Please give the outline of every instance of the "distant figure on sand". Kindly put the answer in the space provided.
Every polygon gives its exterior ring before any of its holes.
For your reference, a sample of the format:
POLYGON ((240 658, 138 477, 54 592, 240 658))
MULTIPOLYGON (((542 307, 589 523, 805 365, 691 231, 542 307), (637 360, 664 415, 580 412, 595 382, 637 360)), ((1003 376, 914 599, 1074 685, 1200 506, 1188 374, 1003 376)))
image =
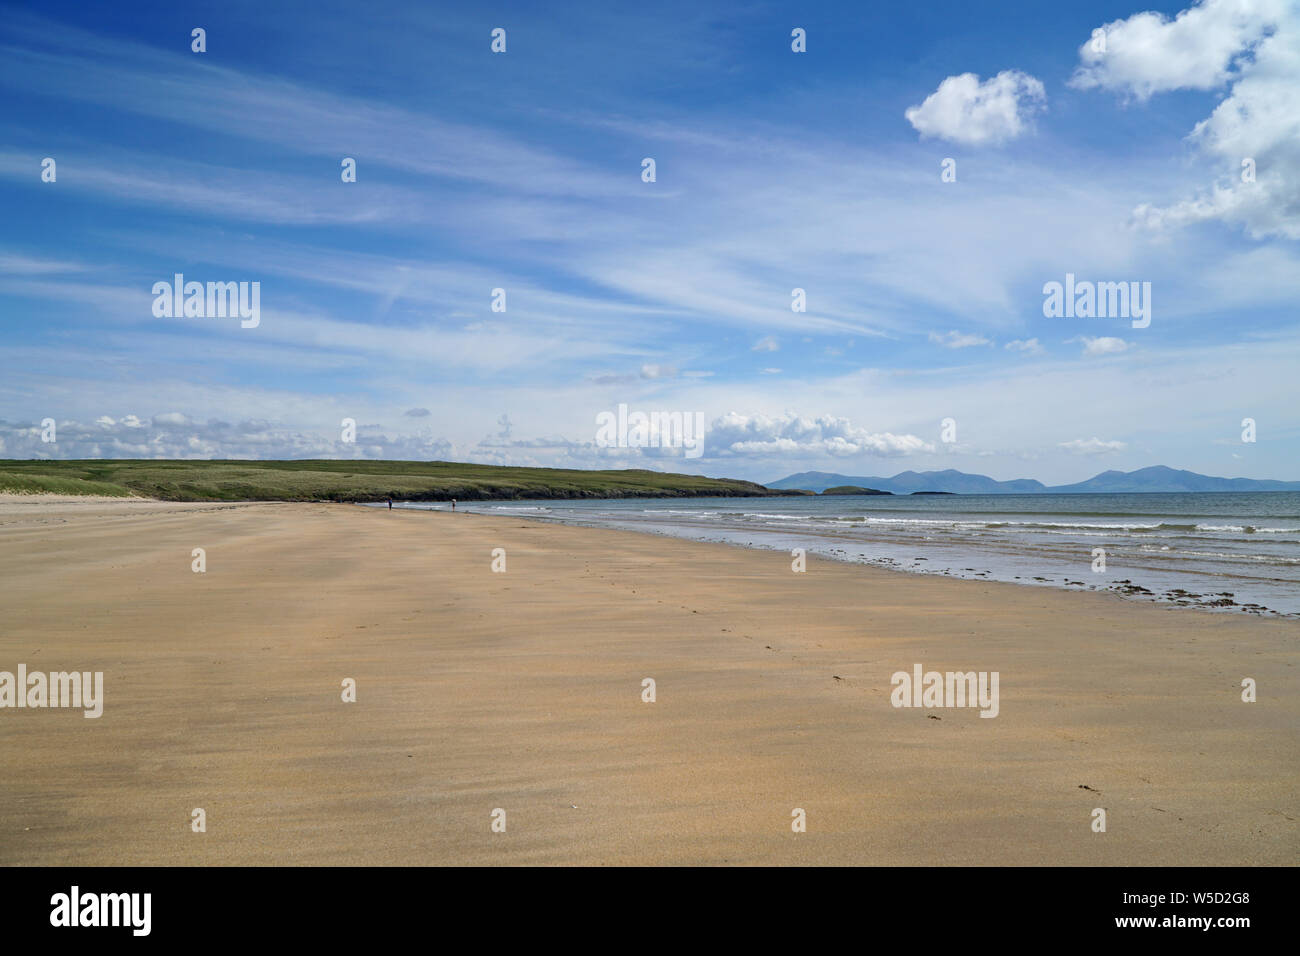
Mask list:
POLYGON ((391 497, 387 499, 388 506, 388 510, 392 510, 392 501, 391 497))
POLYGON ((451 506, 453 511, 455 511, 456 507, 456 499, 451 499, 451 506))

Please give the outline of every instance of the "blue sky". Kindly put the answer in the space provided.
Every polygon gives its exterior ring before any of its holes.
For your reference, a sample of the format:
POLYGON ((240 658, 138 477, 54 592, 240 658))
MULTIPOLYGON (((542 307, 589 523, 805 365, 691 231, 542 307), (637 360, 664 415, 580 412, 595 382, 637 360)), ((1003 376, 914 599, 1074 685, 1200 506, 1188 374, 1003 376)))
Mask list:
POLYGON ((943 467, 1057 483, 1159 463, 1225 476, 1300 479, 1295 375, 1300 365, 1300 5, 1294 0, 1207 0, 1199 4, 1068 3, 516 5, 346 4, 35 4, 13 8, 0 26, 0 457, 386 457, 582 467, 642 467, 769 480, 809 468, 870 476, 943 467), (623 403, 633 410, 702 412, 710 428, 698 459, 667 449, 597 447, 596 416, 623 403), (152 284, 178 273, 193 281, 260 282, 261 320, 154 317, 152 284), (1153 319, 1044 317, 1044 283, 1079 280, 1151 282, 1153 319), (357 182, 341 182, 342 158, 356 159, 357 182), (44 418, 58 422, 57 443, 40 441, 44 418), (791 311, 791 289, 806 290, 807 312, 791 311), (192 28, 206 30, 206 52, 191 51, 192 28), (506 30, 506 53, 489 49, 495 27, 506 30), (805 29, 807 52, 791 51, 793 28, 805 29), (1256 420, 1257 442, 1240 440, 1245 417, 1256 420), (342 441, 342 419, 357 421, 356 442, 342 441), (43 158, 56 159, 56 181, 42 182, 43 158), (942 160, 955 159, 956 182, 941 181, 942 160), (491 311, 494 288, 506 290, 506 311, 491 311), (656 181, 642 181, 643 158, 656 160, 656 181), (1242 182, 1242 158, 1254 160, 1255 182, 1242 182), (955 442, 941 439, 943 419, 955 420, 955 442))

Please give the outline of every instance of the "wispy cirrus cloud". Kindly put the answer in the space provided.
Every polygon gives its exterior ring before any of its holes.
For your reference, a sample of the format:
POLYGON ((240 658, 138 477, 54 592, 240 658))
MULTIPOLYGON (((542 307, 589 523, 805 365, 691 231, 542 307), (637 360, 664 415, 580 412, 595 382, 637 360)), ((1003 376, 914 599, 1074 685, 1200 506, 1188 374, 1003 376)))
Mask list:
MULTIPOLYGON (((707 466, 717 473, 770 478, 774 461, 807 468, 900 453, 933 468, 996 457, 991 467, 1077 468, 1059 430, 1127 441, 1115 463, 1142 465, 1141 454, 1212 471, 1191 422, 1213 422, 1223 399, 1204 384, 1221 376, 1243 406, 1267 408, 1273 435, 1288 434, 1296 261, 1289 243, 1289 131, 1286 23, 1255 35, 1222 20, 1238 52, 1212 69, 1225 109, 1203 98, 1195 159, 1219 164, 1230 198, 1195 193, 1205 174, 1181 162, 1187 129, 1161 90, 1181 81, 1173 63, 1112 70, 1107 81, 1054 93, 1051 112, 1027 74, 933 85, 986 58, 992 23, 948 44, 882 13, 880 56, 845 69, 842 59, 790 56, 795 74, 750 49, 754 37, 789 33, 768 11, 754 10, 750 33, 719 40, 712 5, 682 5, 672 23, 700 28, 679 40, 651 15, 590 7, 573 36, 542 16, 511 15, 511 54, 493 59, 476 17, 395 2, 384 24, 340 17, 328 0, 316 17, 294 7, 258 11, 259 43, 233 42, 252 16, 239 8, 213 9, 211 54, 194 56, 167 25, 126 11, 105 31, 19 12, 7 20, 0 64, 0 200, 9 212, 0 259, 0 408, 6 416, 123 423, 132 413, 177 449, 183 423, 266 421, 289 436, 265 448, 330 448, 340 416, 374 424, 390 441, 365 446, 417 458, 421 442, 450 441, 450 454, 518 464, 635 461, 588 448, 593 411, 625 400, 782 423, 738 429, 707 466), (1066 328, 1041 317, 1043 279, 1067 273, 1152 279, 1161 311, 1143 335, 1102 321, 1066 328), (200 320, 155 321, 148 286, 179 271, 192 279, 261 280, 264 318, 255 335, 200 320), (996 163, 959 157, 957 182, 941 182, 936 137, 962 146, 1002 145, 996 163), (1257 160, 1259 198, 1229 181, 1244 149, 1257 160), (786 409, 814 409, 853 424, 802 431, 786 409), (1139 388, 1142 407, 1165 424, 1139 438, 1132 408, 1139 388), (962 446, 936 445, 939 420, 960 418, 962 446), (58 183, 38 180, 40 157, 59 157, 58 183), (930 133, 899 121, 904 105, 931 103, 916 118, 930 133), (358 183, 339 182, 341 157, 358 159, 358 183), (346 70, 375 48, 386 52, 361 75, 346 70), (639 180, 643 156, 658 159, 658 182, 639 180), (896 52, 905 35, 925 54, 919 62, 896 52), (482 445, 508 412, 513 434, 482 445), (868 104, 860 123, 844 124, 844 106, 868 104), (507 291, 508 311, 490 311, 492 289, 507 291), (1144 202, 1154 229, 1130 228, 1144 202), (806 290, 807 312, 791 311, 794 288, 806 290), (1050 335, 1080 346, 1046 353, 1050 335), (1095 123, 1073 124, 1084 99, 1095 123)), ((1014 42, 1069 58, 1080 42, 1078 23, 1050 12, 1015 27, 1014 42)), ((256 440, 192 427, 197 446, 243 454, 256 440)), ((1249 449, 1259 469, 1285 465, 1279 442, 1249 449)), ((138 448, 137 431, 122 430, 120 448, 138 448)), ((651 456, 646 467, 698 467, 651 456)))

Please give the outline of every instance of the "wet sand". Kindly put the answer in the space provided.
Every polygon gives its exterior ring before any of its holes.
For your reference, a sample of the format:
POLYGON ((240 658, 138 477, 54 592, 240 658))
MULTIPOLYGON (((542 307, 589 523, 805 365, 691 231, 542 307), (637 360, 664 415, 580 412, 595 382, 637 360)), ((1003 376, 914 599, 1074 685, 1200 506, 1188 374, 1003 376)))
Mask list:
POLYGON ((1296 623, 1149 605, 1116 597, 911 575, 811 559, 806 574, 792 574, 789 556, 628 532, 549 525, 510 518, 318 504, 178 504, 143 501, 0 500, 0 669, 104 671, 104 715, 95 721, 75 710, 0 709, 0 864, 964 864, 1294 864, 1300 860, 1300 634, 1296 623), (919 663, 927 670, 999 671, 1001 712, 891 707, 891 675, 919 663), (1257 680, 1258 702, 1241 702, 1242 678, 1257 680), (207 833, 191 832, 191 810, 206 810, 207 833), (793 809, 806 810, 807 833, 791 832, 793 809), (193 548, 206 549, 206 573, 191 571, 193 548), (493 548, 506 549, 506 573, 492 572, 493 548), (506 810, 506 833, 491 832, 493 809, 506 810), (341 701, 343 679, 356 680, 357 702, 341 701), (1096 807, 1107 810, 1107 833, 1091 830, 1096 807), (642 702, 642 679, 656 680, 656 702, 642 702))

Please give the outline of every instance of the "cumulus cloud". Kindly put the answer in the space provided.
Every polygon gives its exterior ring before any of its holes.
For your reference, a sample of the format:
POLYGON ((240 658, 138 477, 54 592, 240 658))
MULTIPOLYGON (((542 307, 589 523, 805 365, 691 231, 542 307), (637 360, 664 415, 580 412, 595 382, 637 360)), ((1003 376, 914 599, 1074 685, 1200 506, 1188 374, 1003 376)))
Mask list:
POLYGON ((1249 50, 1264 38, 1283 16, 1286 7, 1282 0, 1206 0, 1178 13, 1173 20, 1157 12, 1143 12, 1102 25, 1078 50, 1081 63, 1069 83, 1079 89, 1099 88, 1130 95, 1143 101, 1156 93, 1182 89, 1216 89, 1234 75, 1249 50))
POLYGON ((127 458, 160 459, 241 459, 372 458, 402 460, 444 459, 450 457, 454 446, 447 440, 425 436, 387 436, 378 425, 359 426, 356 443, 343 443, 339 436, 302 433, 265 420, 246 420, 233 424, 216 419, 198 423, 179 413, 164 413, 152 417, 150 425, 132 413, 118 419, 105 415, 90 423, 69 420, 56 423, 56 443, 43 443, 39 424, 0 421, 0 438, 11 457, 33 459, 127 458))
POLYGON ((1015 340, 1008 342, 1004 345, 1004 349, 1011 351, 1016 351, 1031 354, 1041 354, 1045 351, 1036 337, 1024 340, 1015 340))
POLYGON ((1074 454, 1089 455, 1109 454, 1121 451, 1127 447, 1125 442, 1119 441, 1105 441, 1094 437, 1090 439, 1078 439, 1058 443, 1058 446, 1074 454))
POLYGON ((954 330, 944 334, 940 334, 932 332, 928 333, 929 341, 947 348, 956 349, 990 344, 990 340, 980 335, 972 333, 963 334, 954 330))
POLYGON ((1100 88, 1142 101, 1158 93, 1179 90, 1211 90, 1227 87, 1228 92, 1209 117, 1197 123, 1187 139, 1221 170, 1219 178, 1197 194, 1166 206, 1146 202, 1133 209, 1134 224, 1159 231, 1213 219, 1243 226, 1252 239, 1273 236, 1300 239, 1300 110, 1296 106, 1300 79, 1300 4, 1278 0, 1205 0, 1170 18, 1149 11, 1103 25, 1105 49, 1089 40, 1079 50, 1081 65, 1070 82, 1078 88, 1100 88))
POLYGON ((1084 356, 1096 356, 1119 353, 1125 351, 1130 347, 1130 343, 1116 337, 1097 337, 1081 336, 1067 340, 1067 344, 1081 342, 1084 347, 1083 352, 1084 356))
POLYGON ((96 418, 95 424, 99 426, 101 430, 110 430, 118 428, 137 429, 145 427, 143 421, 133 414, 129 414, 118 420, 106 415, 102 415, 96 418))
POLYGON ((774 352, 778 350, 779 346, 776 340, 773 336, 765 336, 756 342, 751 349, 753 351, 759 351, 774 352))
MULTIPOLYGON (((828 417, 808 418, 792 413, 777 417, 742 415, 734 412, 714 419, 704 427, 702 459, 755 459, 778 458, 792 460, 869 455, 880 457, 897 457, 917 453, 934 453, 935 445, 913 435, 871 431, 856 426, 846 419, 828 417)), ((600 467, 624 467, 639 460, 655 467, 674 467, 671 460, 684 457, 681 447, 622 447, 597 445, 594 439, 575 440, 559 437, 505 440, 486 438, 477 447, 482 450, 549 452, 550 462, 578 463, 600 467)))
POLYGON ((933 453, 936 446, 914 435, 897 435, 887 432, 872 432, 854 425, 848 419, 825 416, 810 419, 793 413, 775 417, 730 413, 714 420, 708 431, 705 442, 705 457, 796 457, 825 456, 844 457, 863 454, 892 457, 924 452, 933 453))
POLYGON ((995 144, 1016 138, 1028 129, 1030 117, 1044 106, 1046 98, 1043 83, 1034 77, 1016 70, 1006 70, 981 83, 976 73, 949 76, 922 104, 906 109, 904 116, 923 137, 932 136, 967 145, 995 144))

